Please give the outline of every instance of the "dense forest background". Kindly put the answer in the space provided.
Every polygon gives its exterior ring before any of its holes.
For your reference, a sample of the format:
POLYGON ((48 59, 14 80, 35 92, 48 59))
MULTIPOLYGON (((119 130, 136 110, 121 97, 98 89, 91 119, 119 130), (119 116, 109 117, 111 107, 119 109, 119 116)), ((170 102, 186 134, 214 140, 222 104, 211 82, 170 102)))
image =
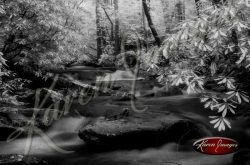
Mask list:
MULTIPOLYGON (((174 26, 187 18, 191 18, 197 14, 195 10, 195 2, 173 1, 100 1, 83 0, 67 1, 27 1, 1 1, 1 39, 0 43, 1 49, 1 91, 2 99, 10 98, 11 93, 24 86, 31 83, 34 88, 39 87, 38 82, 42 81, 45 85, 47 80, 53 78, 54 73, 62 72, 66 68, 76 64, 83 65, 89 65, 111 67, 118 67, 122 65, 123 55, 119 56, 119 54, 130 51, 130 63, 133 63, 133 58, 137 59, 134 51, 136 51, 136 40, 139 39, 143 48, 144 54, 150 50, 152 55, 152 47, 156 45, 160 46, 165 37, 172 32, 174 26)), ((152 59, 150 54, 147 59, 152 59)), ((153 58, 157 60, 157 55, 153 58)))
POLYGON ((0 164, 49 164, 36 158, 26 159, 32 156, 41 158, 52 164, 66 165, 71 164, 98 164, 161 165, 165 164, 206 165, 218 164, 225 165, 242 165, 249 164, 250 132, 250 115, 249 111, 250 81, 250 5, 247 0, 0 0, 0 148, 0 164), (193 150, 195 141, 205 137, 224 137, 233 138, 232 143, 239 142, 239 153, 217 156, 203 155, 193 150))

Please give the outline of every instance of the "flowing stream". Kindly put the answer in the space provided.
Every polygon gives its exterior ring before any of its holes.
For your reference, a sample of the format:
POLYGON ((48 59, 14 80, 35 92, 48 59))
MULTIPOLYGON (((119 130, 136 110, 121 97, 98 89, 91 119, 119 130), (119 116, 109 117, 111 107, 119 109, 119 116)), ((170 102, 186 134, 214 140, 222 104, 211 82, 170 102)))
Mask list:
MULTIPOLYGON (((78 129, 90 119, 83 117, 64 117, 52 125, 45 133, 57 146, 65 150, 75 152, 68 154, 64 154, 54 150, 38 135, 34 136, 30 154, 48 161, 52 165, 71 165, 69 164, 80 165, 84 164, 91 165, 153 165, 171 165, 177 163, 183 165, 232 165, 232 155, 218 156, 203 155, 194 151, 191 145, 181 146, 175 143, 170 143, 158 148, 149 148, 141 150, 121 150, 105 151, 97 150, 86 147, 85 143, 78 137, 78 129)), ((9 143, 5 142, 0 142, 1 149, 0 154, 24 154, 24 151, 27 139, 25 137, 9 143)), ((164 105, 169 104, 181 106, 178 108, 187 110, 187 117, 199 110, 195 109, 190 101, 190 105, 194 112, 190 112, 187 106, 183 107, 188 100, 183 96, 178 96, 176 97, 169 97, 167 101, 162 98, 158 100, 164 105)), ((197 114, 192 116, 197 120, 204 120, 204 116, 197 114)), ((149 98, 148 105, 151 101, 149 98)), ((174 110, 178 112, 178 109, 174 110)))
MULTIPOLYGON (((157 148, 149 148, 138 150, 134 149, 128 150, 115 150, 107 151, 99 150, 87 147, 83 140, 78 137, 78 130, 91 119, 84 117, 78 117, 66 116, 57 121, 44 133, 52 140, 54 144, 62 149, 74 152, 66 154, 62 153, 55 150, 46 143, 42 137, 38 135, 34 135, 30 154, 48 161, 50 165, 130 165, 172 165, 176 164, 183 165, 232 165, 232 157, 233 155, 217 156, 204 155, 196 152, 192 149, 192 142, 185 145, 180 145, 176 143, 169 143, 157 148)), ((171 112, 201 123, 208 124, 209 122, 207 117, 209 112, 203 109, 203 105, 200 104, 198 100, 190 96, 181 95, 179 96, 156 98, 145 98, 138 101, 138 104, 148 106, 160 110, 167 110, 171 112)), ((75 105, 74 108, 80 111, 88 110, 103 113, 112 109, 122 108, 120 104, 110 101, 105 98, 99 98, 84 107, 75 105)), ((11 142, 0 142, 0 154, 24 154, 27 141, 27 138, 23 137, 11 142)), ((240 123, 232 124, 234 128, 225 135, 231 135, 237 132, 238 136, 248 139, 246 131, 250 134, 249 130, 245 130, 240 123)), ((120 71, 113 74, 113 78, 118 80, 122 77, 124 79, 131 79, 131 76, 120 71)), ((150 84, 141 82, 139 85, 140 89, 145 88, 145 86, 150 84)), ((81 73, 82 68, 75 68, 81 71, 76 76, 81 77, 81 74, 86 77, 86 73, 81 73)), ((122 105, 128 105, 130 102, 123 102, 122 105)), ((151 88, 155 85, 152 82, 152 86, 146 88, 151 88)), ((91 73, 89 77, 93 76, 91 73)), ((216 134, 219 136, 223 134, 216 134)))

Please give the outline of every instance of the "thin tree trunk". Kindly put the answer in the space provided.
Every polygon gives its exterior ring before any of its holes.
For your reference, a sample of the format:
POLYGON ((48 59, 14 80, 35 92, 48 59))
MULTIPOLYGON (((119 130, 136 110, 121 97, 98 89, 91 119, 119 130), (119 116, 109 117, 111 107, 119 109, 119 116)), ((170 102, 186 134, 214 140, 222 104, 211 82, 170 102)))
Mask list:
POLYGON ((182 20, 185 20, 186 18, 186 7, 185 0, 182 4, 182 20))
POLYGON ((200 0, 195 0, 196 8, 197 14, 199 18, 200 16, 200 6, 201 8, 200 4, 200 0))
POLYGON ((120 26, 118 11, 119 13, 119 2, 118 0, 114 0, 115 14, 115 55, 118 55, 120 52, 120 26))
POLYGON ((177 12, 176 10, 177 14, 177 21, 180 22, 184 20, 185 20, 185 8, 184 3, 180 2, 177 4, 176 3, 176 8, 177 12))
POLYGON ((212 0, 212 3, 217 6, 227 3, 227 0, 212 0))
POLYGON ((146 47, 146 52, 148 49, 148 33, 146 25, 145 14, 143 6, 142 9, 142 16, 143 28, 145 37, 146 45, 145 43, 146 47))
POLYGON ((161 41, 159 36, 153 23, 149 10, 149 8, 148 8, 146 0, 142 0, 142 1, 144 12, 146 16, 148 23, 148 24, 155 39, 156 43, 160 48, 161 45, 161 41))
POLYGON ((235 46, 233 57, 232 55, 230 60, 232 60, 230 61, 236 63, 238 59, 238 55, 240 50, 239 45, 239 40, 236 30, 233 29, 232 32, 232 40, 235 46))
POLYGON ((112 20, 107 12, 105 8, 103 8, 104 11, 106 16, 108 19, 111 25, 111 31, 110 40, 113 41, 114 39, 114 32, 113 28, 114 30, 114 25, 112 20))
POLYGON ((106 38, 106 34, 107 36, 105 27, 101 27, 102 36, 101 34, 102 38, 101 36, 102 42, 102 47, 105 47, 107 43, 106 38))
POLYGON ((100 4, 100 0, 96 0, 96 19, 97 35, 97 60, 101 58, 100 57, 102 54, 102 31, 100 19, 101 19, 100 4))
POLYGON ((163 6, 164 19, 166 27, 165 32, 166 33, 170 33, 172 23, 172 19, 170 19, 170 17, 171 13, 170 15, 169 5, 170 5, 168 1, 162 0, 161 1, 161 3, 163 6))

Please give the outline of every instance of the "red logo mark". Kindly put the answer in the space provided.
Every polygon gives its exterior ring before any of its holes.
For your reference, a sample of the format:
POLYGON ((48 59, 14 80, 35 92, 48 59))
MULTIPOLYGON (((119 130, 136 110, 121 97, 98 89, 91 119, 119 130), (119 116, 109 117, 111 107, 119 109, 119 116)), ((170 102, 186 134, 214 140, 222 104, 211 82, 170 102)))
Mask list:
POLYGON ((239 143, 234 140, 229 138, 221 137, 213 137, 209 138, 206 138, 199 140, 195 142, 194 141, 193 147, 195 151, 205 154, 214 155, 223 155, 233 153, 237 151, 239 145, 237 144, 239 143))

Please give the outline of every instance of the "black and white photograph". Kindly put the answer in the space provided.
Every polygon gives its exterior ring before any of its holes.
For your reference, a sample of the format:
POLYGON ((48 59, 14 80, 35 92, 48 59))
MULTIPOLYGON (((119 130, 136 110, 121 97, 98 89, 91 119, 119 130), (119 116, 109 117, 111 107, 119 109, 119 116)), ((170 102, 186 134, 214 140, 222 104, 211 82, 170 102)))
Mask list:
POLYGON ((0 165, 250 165, 250 0, 0 0, 0 165))

